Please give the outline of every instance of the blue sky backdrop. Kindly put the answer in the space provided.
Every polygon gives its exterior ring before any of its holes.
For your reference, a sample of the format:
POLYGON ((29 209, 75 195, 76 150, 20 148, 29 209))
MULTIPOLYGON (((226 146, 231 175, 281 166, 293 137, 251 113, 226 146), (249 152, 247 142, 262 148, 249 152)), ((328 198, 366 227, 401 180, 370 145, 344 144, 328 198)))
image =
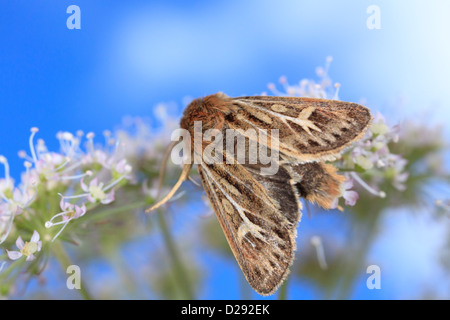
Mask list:
MULTIPOLYGON (((126 115, 152 117, 155 105, 160 102, 174 102, 181 106, 185 97, 197 97, 221 91, 231 96, 258 94, 266 90, 268 83, 275 82, 284 74, 292 84, 303 78, 315 78, 315 67, 324 65, 327 56, 333 56, 330 74, 333 80, 341 83, 340 99, 350 101, 366 99, 368 106, 391 117, 388 121, 393 124, 408 117, 433 122, 449 118, 450 94, 450 2, 445 0, 415 1, 359 0, 273 1, 269 0, 185 1, 39 0, 35 1, 5 0, 0 5, 0 152, 10 160, 13 173, 17 178, 23 163, 17 159, 17 151, 27 148, 30 127, 37 126, 40 130, 39 136, 53 147, 57 147, 56 132, 61 130, 74 132, 79 129, 100 133, 105 129, 114 129, 126 115), (70 30, 66 27, 67 7, 73 3, 81 7, 81 30, 70 30), (366 25, 368 6, 376 4, 381 8, 381 30, 369 30, 366 25)), ((392 277, 407 277, 401 272, 408 264, 419 263, 415 271, 425 280, 432 272, 424 256, 439 243, 437 228, 425 234, 420 253, 406 252, 406 264, 394 264, 398 269, 392 277)), ((398 285, 382 297, 395 298, 407 293, 409 286, 398 285)), ((387 233, 401 230, 413 237, 407 221, 399 220, 399 229, 388 223, 387 233)), ((388 242, 396 255, 403 250, 405 243, 388 242)), ((381 239, 373 254, 389 254, 379 248, 385 248, 381 239)), ((415 221, 410 223, 421 233, 420 224, 415 221)))
POLYGON ((267 83, 276 81, 283 74, 292 82, 313 77, 316 66, 323 65, 326 57, 331 55, 335 58, 331 68, 331 77, 342 84, 341 99, 355 102, 364 97, 370 106, 385 111, 395 111, 397 118, 429 112, 435 118, 450 102, 448 75, 450 71, 450 21, 447 17, 450 5, 446 0, 422 1, 375 1, 381 10, 381 30, 368 30, 366 8, 374 1, 268 1, 125 1, 75 1, 81 9, 81 30, 70 30, 66 28, 67 8, 74 1, 3 1, 0 13, 0 144, 3 154, 12 159, 18 147, 24 148, 30 127, 39 126, 43 138, 52 138, 57 130, 101 131, 116 126, 126 114, 145 116, 152 115, 152 108, 159 102, 181 102, 185 96, 197 97, 221 91, 233 96, 259 93, 265 90, 267 83), (385 110, 395 108, 399 99, 407 99, 401 110, 385 110))

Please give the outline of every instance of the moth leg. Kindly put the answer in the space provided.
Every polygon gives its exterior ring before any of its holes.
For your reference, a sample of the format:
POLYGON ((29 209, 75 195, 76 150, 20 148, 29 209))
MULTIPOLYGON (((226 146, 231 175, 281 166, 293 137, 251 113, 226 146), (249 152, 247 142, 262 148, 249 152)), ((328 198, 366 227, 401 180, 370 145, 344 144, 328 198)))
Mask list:
POLYGON ((178 180, 171 190, 164 198, 154 205, 146 210, 145 212, 148 213, 158 208, 171 199, 184 181, 188 179, 189 174, 192 167, 191 163, 184 165, 180 176, 178 180))
POLYGON ((163 158, 159 174, 158 181, 157 197, 159 197, 161 192, 163 182, 164 178, 165 169, 167 161, 172 150, 178 142, 179 141, 173 141, 169 146, 166 151, 163 158))

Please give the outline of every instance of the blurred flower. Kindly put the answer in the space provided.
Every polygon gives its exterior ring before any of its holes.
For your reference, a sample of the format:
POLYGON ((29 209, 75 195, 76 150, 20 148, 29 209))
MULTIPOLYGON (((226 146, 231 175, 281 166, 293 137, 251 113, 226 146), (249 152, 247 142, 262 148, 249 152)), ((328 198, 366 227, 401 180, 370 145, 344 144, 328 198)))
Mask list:
POLYGON ((5 182, 2 185, 3 190, 0 190, 0 244, 4 242, 8 236, 12 228, 15 216, 19 214, 33 202, 37 193, 35 183, 33 180, 33 189, 30 185, 30 172, 31 162, 25 161, 26 172, 24 176, 24 181, 19 188, 15 188, 13 181, 9 176, 9 169, 7 160, 3 157, 0 157, 0 162, 5 165, 5 179, 1 179, 5 182))
POLYGON ((88 201, 93 203, 100 202, 103 204, 108 204, 114 201, 114 190, 112 190, 108 193, 105 193, 112 187, 104 187, 103 183, 98 183, 98 179, 94 178, 87 186, 81 179, 81 186, 82 190, 86 192, 86 194, 82 194, 76 197, 81 197, 86 196, 88 201))
POLYGON ((324 270, 328 269, 328 267, 325 256, 325 253, 321 237, 316 235, 311 237, 310 242, 314 247, 315 249, 318 262, 321 269, 324 270))
POLYGON ((401 155, 391 153, 389 144, 398 142, 400 130, 400 124, 390 127, 386 124, 383 116, 377 112, 369 129, 363 138, 357 142, 346 154, 350 156, 344 156, 340 164, 342 168, 356 170, 351 174, 365 189, 373 194, 384 197, 384 193, 376 190, 365 182, 361 184, 361 179, 357 177, 357 173, 364 173, 368 180, 376 184, 380 184, 383 179, 390 181, 397 190, 402 191, 405 189, 405 183, 409 175, 405 170, 408 161, 401 155))
MULTIPOLYGON (((354 206, 359 197, 358 193, 356 191, 350 190, 345 190, 342 195, 342 196, 345 200, 345 204, 349 206, 354 206)), ((347 185, 349 183, 350 183, 351 180, 347 180, 347 185)), ((353 185, 352 183, 350 187, 347 188, 350 189, 353 185)), ((346 182, 343 183, 345 186, 346 182)))
POLYGON ((63 211, 53 216, 50 220, 45 223, 45 228, 50 228, 56 225, 64 224, 58 233, 54 236, 52 241, 57 238, 71 220, 80 218, 86 213, 87 209, 84 203, 80 206, 73 204, 64 201, 63 197, 60 202, 60 207, 63 211), (61 217, 61 221, 56 223, 52 221, 57 217, 61 217))
POLYGON ((345 202, 345 205, 351 206, 355 205, 359 197, 358 193, 353 190, 349 190, 353 188, 353 179, 349 178, 341 184, 341 193, 339 197, 335 199, 331 207, 332 209, 336 208, 341 209, 338 204, 338 201, 340 197, 344 198, 345 202))
POLYGON ((11 211, 11 209, 8 203, 0 203, 0 244, 4 242, 8 236, 11 230, 16 212, 15 211, 11 211))
MULTIPOLYGON (((35 222, 40 221, 40 216, 49 216, 43 212, 43 208, 32 206, 37 198, 44 203, 51 203, 55 201, 51 198, 65 193, 60 202, 62 212, 56 214, 44 224, 48 228, 62 224, 63 226, 52 240, 57 237, 70 221, 81 217, 90 210, 82 200, 106 205, 114 201, 115 189, 126 183, 130 177, 132 169, 127 160, 119 155, 115 147, 110 148, 109 144, 114 140, 108 130, 104 133, 108 146, 95 146, 94 141, 95 134, 91 133, 86 134, 86 149, 82 148, 84 133, 79 130, 75 135, 69 132, 59 132, 57 136, 61 149, 57 152, 48 149, 43 139, 39 139, 35 144, 35 137, 38 132, 38 128, 32 128, 29 140, 30 156, 24 151, 19 151, 19 157, 24 159, 25 172, 21 176, 21 180, 18 186, 14 186, 14 181, 10 178, 8 162, 5 157, 0 156, 0 163, 5 167, 5 178, 0 180, 0 228, 1 242, 5 241, 12 229, 15 217, 24 211, 30 209, 28 214, 37 215, 39 218, 31 220, 35 222), (83 183, 86 176, 91 178, 88 184, 83 183), (63 220, 55 223, 54 219, 59 217, 63 220), (76 202, 70 204, 69 200, 74 199, 76 202)), ((42 226, 32 226, 38 228, 42 226)))
POLYGON ((0 155, 0 164, 3 164, 5 171, 5 177, 4 179, 0 179, 0 194, 5 195, 8 191, 12 190, 14 186, 14 182, 12 178, 11 180, 9 169, 9 164, 7 160, 4 156, 0 155))
POLYGON ((40 237, 38 232, 35 230, 31 238, 30 242, 24 242, 20 236, 17 238, 16 245, 19 251, 7 251, 8 257, 12 260, 17 260, 23 256, 27 257, 25 261, 31 261, 35 259, 34 253, 41 251, 42 243, 43 242, 39 241, 40 237))
POLYGON ((269 83, 268 88, 274 95, 283 96, 291 96, 306 97, 338 100, 338 97, 340 85, 339 83, 333 83, 328 74, 331 63, 333 59, 331 56, 326 58, 326 63, 325 67, 318 67, 316 70, 316 74, 319 78, 318 82, 311 79, 303 79, 297 84, 293 85, 289 84, 287 78, 283 76, 279 78, 279 82, 282 86, 284 91, 279 91, 274 83, 269 83))

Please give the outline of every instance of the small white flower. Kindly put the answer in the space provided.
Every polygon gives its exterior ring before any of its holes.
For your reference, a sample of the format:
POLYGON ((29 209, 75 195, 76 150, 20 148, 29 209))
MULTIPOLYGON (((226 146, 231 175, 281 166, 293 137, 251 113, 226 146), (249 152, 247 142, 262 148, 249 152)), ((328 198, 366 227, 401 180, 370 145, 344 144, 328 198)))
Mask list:
POLYGON ((73 204, 64 201, 63 197, 60 202, 60 207, 63 211, 53 216, 50 220, 45 223, 45 228, 50 228, 54 226, 63 224, 63 226, 60 230, 54 237, 52 240, 53 241, 58 237, 65 228, 70 221, 79 218, 84 215, 88 211, 84 203, 80 206, 73 204), (53 220, 58 217, 62 217, 60 222, 53 222, 53 220))
POLYGON ((378 135, 384 135, 389 132, 389 129, 387 125, 383 123, 373 123, 370 128, 370 130, 373 134, 378 135))
POLYGON ((339 197, 335 199, 332 205, 331 206, 332 210, 336 208, 341 209, 338 204, 339 198, 343 197, 345 201, 345 205, 350 206, 354 206, 359 198, 359 194, 355 191, 353 190, 349 190, 353 188, 353 179, 349 178, 347 180, 342 183, 340 187, 341 189, 341 193, 339 197))
POLYGON ((12 260, 17 260, 23 256, 27 257, 25 261, 31 261, 35 259, 34 253, 41 251, 42 243, 43 242, 39 241, 40 237, 38 232, 35 230, 29 242, 24 242, 20 236, 18 238, 16 241, 16 245, 19 251, 10 251, 6 250, 9 258, 12 260))
POLYGON ((368 158, 362 155, 360 155, 356 157, 354 161, 355 161, 355 163, 365 170, 369 170, 373 168, 373 164, 371 160, 368 158))
POLYGON ((97 178, 95 178, 90 181, 89 185, 86 185, 82 178, 81 182, 81 186, 82 190, 86 192, 87 199, 93 203, 99 202, 103 204, 108 204, 114 201, 114 189, 107 193, 105 192, 110 188, 104 186, 102 182, 99 183, 97 178))

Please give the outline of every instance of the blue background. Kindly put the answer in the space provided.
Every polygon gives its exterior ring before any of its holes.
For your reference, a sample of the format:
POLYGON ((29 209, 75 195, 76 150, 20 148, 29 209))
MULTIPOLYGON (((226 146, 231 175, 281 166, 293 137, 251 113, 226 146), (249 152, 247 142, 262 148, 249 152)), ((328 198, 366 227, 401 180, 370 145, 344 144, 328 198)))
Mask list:
MULTIPOLYGON (((315 67, 324 65, 326 57, 330 55, 334 58, 330 71, 331 77, 342 84, 340 99, 356 102, 363 98, 373 110, 382 110, 392 125, 407 118, 433 124, 449 116, 450 94, 450 18, 450 3, 444 0, 424 1, 350 1, 346 0, 290 1, 249 0, 245 1, 127 1, 39 0, 35 1, 5 0, 0 5, 0 152, 10 160, 13 174, 17 178, 23 167, 16 155, 18 150, 27 149, 29 129, 34 126, 40 127, 40 135, 53 149, 58 145, 54 135, 61 130, 74 132, 79 129, 100 133, 105 129, 114 129, 126 115, 152 117, 155 105, 160 102, 174 102, 181 106, 186 97, 197 97, 221 91, 231 96, 257 94, 266 90, 268 83, 275 82, 284 74, 292 84, 303 78, 315 78, 315 67), (70 30, 66 27, 67 7, 76 3, 81 9, 81 30, 70 30), (381 10, 381 30, 369 30, 366 25, 368 5, 377 4, 381 10)), ((355 298, 400 298, 406 296, 419 280, 438 285, 439 281, 427 257, 441 242, 442 230, 426 221, 401 220, 397 214, 397 220, 386 222, 386 236, 375 245, 373 255, 389 259, 389 255, 406 255, 397 263, 393 263, 390 286, 378 295, 368 292, 361 280, 362 289, 355 291, 355 298), (423 234, 423 240, 415 251, 405 250, 408 244, 396 239, 412 239, 416 233, 423 234)), ((231 287, 204 297, 213 298, 236 298, 231 287)), ((219 261, 211 261, 218 274, 228 273, 228 269, 219 261)), ((296 298, 314 298, 314 293, 307 291, 296 298)))

